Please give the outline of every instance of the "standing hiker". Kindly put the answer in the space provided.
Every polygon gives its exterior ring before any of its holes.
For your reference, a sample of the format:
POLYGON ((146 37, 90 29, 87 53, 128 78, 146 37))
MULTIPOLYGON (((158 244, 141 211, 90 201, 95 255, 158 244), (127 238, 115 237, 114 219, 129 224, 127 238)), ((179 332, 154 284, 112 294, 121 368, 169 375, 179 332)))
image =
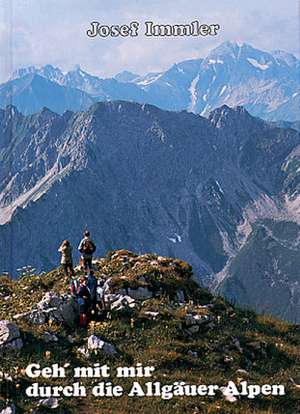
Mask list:
POLYGON ((91 270, 90 270, 87 275, 87 286, 89 290, 90 294, 90 298, 91 298, 90 302, 91 306, 91 313, 95 313, 96 309, 97 301, 97 280, 95 276, 94 277, 94 272, 91 270))
POLYGON ((90 238, 90 233, 87 231, 84 232, 84 237, 81 241, 78 248, 81 254, 81 258, 83 262, 84 270, 91 270, 92 268, 92 256, 96 249, 96 245, 95 244, 90 238))
POLYGON ((72 247, 69 241, 68 240, 64 240, 58 250, 61 254, 61 264, 64 270, 65 276, 68 277, 70 272, 70 276, 74 276, 73 262, 72 257, 72 247))
POLYGON ((97 292, 97 303, 99 303, 101 310, 104 311, 105 309, 105 302, 104 285, 105 283, 103 279, 98 279, 97 292))
POLYGON ((77 293, 77 302, 79 306, 79 310, 80 316, 79 326, 82 328, 86 328, 87 326, 88 320, 87 315, 90 303, 90 294, 89 290, 86 285, 86 278, 82 275, 79 280, 79 285, 77 293))
POLYGON ((79 280, 74 277, 72 277, 70 283, 70 292, 72 297, 77 300, 77 294, 79 286, 79 280))

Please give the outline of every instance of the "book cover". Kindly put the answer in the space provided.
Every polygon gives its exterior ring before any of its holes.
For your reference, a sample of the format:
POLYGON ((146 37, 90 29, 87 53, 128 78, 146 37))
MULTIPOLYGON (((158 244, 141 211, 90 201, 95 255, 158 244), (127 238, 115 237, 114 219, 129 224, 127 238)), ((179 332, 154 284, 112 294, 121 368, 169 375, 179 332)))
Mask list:
POLYGON ((156 414, 278 414, 300 413, 300 210, 299 1, 257 0, 242 4, 236 0, 210 1, 102 0, 1 0, 0 5, 0 275, 0 414, 37 413, 156 414))

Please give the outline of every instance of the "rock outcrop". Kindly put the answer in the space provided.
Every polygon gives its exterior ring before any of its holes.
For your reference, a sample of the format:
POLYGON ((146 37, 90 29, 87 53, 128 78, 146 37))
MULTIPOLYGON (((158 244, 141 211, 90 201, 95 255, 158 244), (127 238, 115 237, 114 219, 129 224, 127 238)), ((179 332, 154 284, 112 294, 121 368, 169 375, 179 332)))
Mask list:
POLYGON ((43 325, 49 321, 53 322, 57 324, 62 323, 73 326, 77 322, 78 314, 78 306, 74 298, 70 295, 65 295, 61 296, 50 291, 45 294, 41 301, 36 304, 36 308, 31 310, 31 311, 14 315, 15 320, 21 319, 26 320, 29 324, 36 325, 43 325))
POLYGON ((8 350, 15 351, 19 351, 23 346, 23 342, 21 338, 21 335, 19 327, 15 324, 9 321, 5 320, 0 320, 0 352, 8 350))

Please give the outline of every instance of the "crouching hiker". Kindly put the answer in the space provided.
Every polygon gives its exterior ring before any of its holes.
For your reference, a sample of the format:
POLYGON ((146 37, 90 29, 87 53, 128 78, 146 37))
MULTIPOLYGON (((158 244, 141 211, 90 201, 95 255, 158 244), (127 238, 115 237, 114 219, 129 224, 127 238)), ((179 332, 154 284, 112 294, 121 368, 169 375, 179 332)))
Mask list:
POLYGON ((86 284, 86 280, 84 276, 81 276, 79 280, 79 286, 77 292, 77 302, 79 306, 79 311, 80 315, 79 326, 82 328, 86 328, 88 323, 88 320, 87 315, 90 303, 90 294, 89 289, 88 289, 86 284))
POLYGON ((72 255, 72 247, 69 241, 68 240, 64 240, 58 250, 61 254, 61 264, 63 268, 66 277, 70 276, 74 276, 73 262, 72 255))
POLYGON ((81 241, 78 247, 78 251, 79 250, 81 254, 81 258, 83 262, 84 270, 91 270, 92 268, 92 256, 96 249, 96 247, 95 243, 91 240, 90 235, 91 234, 87 231, 84 232, 84 237, 81 241))

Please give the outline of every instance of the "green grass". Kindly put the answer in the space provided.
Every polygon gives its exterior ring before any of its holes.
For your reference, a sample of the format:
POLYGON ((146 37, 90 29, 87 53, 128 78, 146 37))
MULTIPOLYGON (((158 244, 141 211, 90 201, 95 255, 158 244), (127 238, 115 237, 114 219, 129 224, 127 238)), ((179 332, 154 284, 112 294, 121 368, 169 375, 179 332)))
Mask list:
MULTIPOLYGON (((133 413, 150 414, 216 413, 231 414, 274 414, 278 413, 295 414, 299 411, 299 391, 290 380, 300 383, 300 327, 268 316, 260 316, 250 311, 235 308, 220 297, 214 296, 191 281, 191 267, 184 262, 168 259, 159 259, 151 254, 141 257, 122 250, 116 256, 113 252, 98 262, 96 275, 113 276, 114 289, 130 287, 145 286, 153 290, 163 289, 163 296, 144 301, 131 312, 122 314, 111 313, 108 319, 102 322, 91 322, 87 333, 56 325, 35 327, 19 322, 25 346, 18 355, 6 354, 1 359, 1 370, 11 374, 14 379, 13 383, 0 382, 0 407, 5 405, 4 400, 14 400, 19 413, 58 413, 129 414, 133 413), (130 398, 125 395, 119 398, 96 399, 91 397, 80 399, 71 398, 61 401, 59 409, 36 408, 36 402, 25 397, 25 389, 32 381, 26 377, 24 369, 30 362, 39 362, 43 367, 57 362, 62 365, 69 362, 71 367, 96 363, 110 365, 113 371, 119 366, 133 366, 139 362, 146 366, 152 365, 156 368, 151 381, 159 381, 163 384, 171 384, 178 380, 193 384, 211 384, 226 385, 230 379, 237 383, 242 379, 237 369, 246 369, 248 382, 254 384, 282 384, 286 386, 287 395, 283 397, 266 397, 260 396, 253 400, 243 398, 235 403, 228 403, 219 392, 215 397, 176 397, 165 401, 158 397, 130 398), (87 361, 76 349, 86 343, 85 338, 92 333, 114 344, 119 352, 116 356, 94 355, 87 361), (185 329, 184 318, 189 313, 211 315, 213 326, 202 326, 197 334, 189 335, 185 329), (180 306, 175 299, 176 286, 185 292, 188 300, 185 306, 180 306), (41 337, 45 331, 54 333, 59 337, 59 342, 46 344, 41 337), (251 343, 257 341, 263 342, 262 349, 255 349, 251 343), (148 315, 148 311, 160 312, 156 319, 148 315), (70 334, 76 339, 71 344, 66 337, 70 334), (235 345, 238 340, 243 352, 235 345), (210 303, 209 309, 202 307, 210 303), (192 356, 197 351, 198 357, 192 356), (229 357, 232 362, 225 362, 229 357)), ((0 319, 11 319, 14 314, 30 310, 48 289, 63 293, 69 288, 60 272, 55 270, 41 277, 36 276, 18 281, 13 281, 5 277, 0 277, 0 292, 12 295, 10 300, 0 299, 0 319)), ((53 380, 44 380, 39 382, 65 385, 75 382, 72 378, 53 380)), ((118 383, 128 390, 134 379, 119 379, 118 383)), ((88 388, 100 380, 82 380, 88 388)), ((143 384, 150 379, 140 378, 139 382, 143 384)))

